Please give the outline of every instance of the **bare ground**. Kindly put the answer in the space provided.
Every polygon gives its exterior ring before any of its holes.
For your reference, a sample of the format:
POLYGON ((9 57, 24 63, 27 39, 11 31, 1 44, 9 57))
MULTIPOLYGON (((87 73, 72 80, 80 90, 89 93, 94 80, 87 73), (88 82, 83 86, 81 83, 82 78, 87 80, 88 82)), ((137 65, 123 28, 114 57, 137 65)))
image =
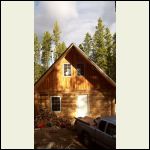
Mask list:
POLYGON ((56 128, 51 127, 47 128, 35 129, 34 134, 34 143, 35 149, 87 149, 84 145, 80 143, 76 135, 75 131, 71 130, 72 129, 60 128, 56 128))

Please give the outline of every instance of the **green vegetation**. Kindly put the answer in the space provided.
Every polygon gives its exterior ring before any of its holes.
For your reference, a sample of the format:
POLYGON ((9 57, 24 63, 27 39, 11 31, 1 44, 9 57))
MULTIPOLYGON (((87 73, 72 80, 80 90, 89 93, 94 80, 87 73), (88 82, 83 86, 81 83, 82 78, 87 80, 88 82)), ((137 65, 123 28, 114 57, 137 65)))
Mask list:
MULTIPOLYGON (((115 32, 113 36, 108 27, 105 27, 101 18, 99 18, 98 21, 97 25, 94 32, 93 36, 88 33, 88 31, 85 35, 84 41, 83 42, 79 44, 79 48, 83 51, 84 51, 87 56, 93 61, 109 76, 115 81, 116 81, 116 34, 115 32)), ((40 44, 38 37, 36 33, 34 35, 34 82, 36 82, 41 76, 49 67, 49 65, 52 60, 52 50, 54 54, 54 60, 56 61, 65 50, 66 48, 66 44, 60 40, 61 31, 59 25, 57 21, 55 21, 53 28, 53 32, 52 34, 48 32, 48 31, 43 34, 42 42, 40 44), (54 47, 53 51, 52 49, 52 44, 54 47)))

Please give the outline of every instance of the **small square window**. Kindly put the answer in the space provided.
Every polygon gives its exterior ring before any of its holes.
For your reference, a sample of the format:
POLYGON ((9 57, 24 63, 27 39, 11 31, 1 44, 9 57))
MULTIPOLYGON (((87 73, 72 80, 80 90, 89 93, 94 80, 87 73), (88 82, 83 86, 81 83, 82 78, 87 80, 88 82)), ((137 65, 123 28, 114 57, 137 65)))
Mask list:
POLYGON ((84 64, 77 64, 77 75, 79 76, 84 75, 84 64))
POLYGON ((51 98, 51 105, 52 111, 60 111, 61 110, 60 105, 60 97, 54 96, 51 98))
POLYGON ((64 76, 71 76, 71 64, 64 64, 64 76))

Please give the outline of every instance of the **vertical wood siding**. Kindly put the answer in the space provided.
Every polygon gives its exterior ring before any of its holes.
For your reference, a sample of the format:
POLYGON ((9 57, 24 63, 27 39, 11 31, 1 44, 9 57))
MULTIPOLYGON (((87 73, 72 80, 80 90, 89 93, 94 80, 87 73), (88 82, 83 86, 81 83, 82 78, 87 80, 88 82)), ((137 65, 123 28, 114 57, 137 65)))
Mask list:
POLYGON ((105 116, 113 114, 114 109, 112 104, 115 96, 115 88, 111 86, 94 67, 82 56, 76 51, 75 51, 73 47, 72 50, 63 58, 56 64, 55 65, 53 69, 40 84, 35 90, 36 95, 41 93, 44 92, 48 94, 49 95, 42 100, 41 101, 39 97, 35 96, 35 113, 38 114, 38 111, 39 103, 42 102, 42 106, 48 108, 51 112, 50 104, 51 106, 50 96, 61 96, 61 112, 57 115, 64 116, 72 116, 72 117, 76 115, 76 106, 77 96, 81 94, 86 94, 88 95, 89 105, 89 115, 93 117, 100 116, 105 116), (71 65, 71 76, 69 77, 64 76, 63 68, 66 63, 72 64, 71 65), (77 64, 81 64, 80 63, 84 64, 84 76, 77 76, 77 72, 76 68, 77 64))

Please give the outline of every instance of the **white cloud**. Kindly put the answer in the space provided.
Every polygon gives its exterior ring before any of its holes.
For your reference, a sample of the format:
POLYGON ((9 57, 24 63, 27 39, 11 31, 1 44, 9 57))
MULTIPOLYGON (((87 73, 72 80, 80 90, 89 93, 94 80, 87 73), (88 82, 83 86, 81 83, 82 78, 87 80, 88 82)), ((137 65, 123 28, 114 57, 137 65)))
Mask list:
POLYGON ((41 2, 40 3, 39 8, 41 14, 42 12, 42 17, 46 16, 45 15, 50 18, 59 19, 68 19, 72 17, 77 17, 77 15, 78 15, 76 10, 75 5, 76 2, 72 1, 46 1, 44 2, 45 1, 41 2))
POLYGON ((35 9, 35 32, 40 33, 40 34, 47 30, 50 31, 52 28, 53 24, 55 20, 58 20, 61 26, 63 26, 64 22, 64 21, 68 21, 70 19, 75 18, 79 15, 78 14, 75 7, 76 6, 75 3, 77 2, 65 1, 41 1, 43 2, 39 2, 35 9))
POLYGON ((86 33, 89 32, 92 36, 95 30, 95 26, 96 22, 92 21, 84 20, 76 19, 71 21, 67 24, 66 23, 66 28, 62 31, 64 31, 62 36, 64 37, 63 40, 67 43, 67 47, 70 43, 76 43, 77 45, 81 43, 84 39, 86 33))

